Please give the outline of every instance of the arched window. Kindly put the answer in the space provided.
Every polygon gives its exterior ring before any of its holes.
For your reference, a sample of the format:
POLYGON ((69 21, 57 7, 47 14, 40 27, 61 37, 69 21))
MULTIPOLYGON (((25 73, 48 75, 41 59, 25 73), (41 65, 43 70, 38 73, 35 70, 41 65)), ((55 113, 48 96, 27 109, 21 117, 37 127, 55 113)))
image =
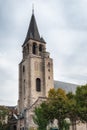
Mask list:
POLYGON ((40 78, 37 78, 36 81, 36 91, 40 92, 41 90, 41 82, 40 78))
POLYGON ((39 51, 42 52, 42 49, 43 47, 40 43, 39 47, 39 51))
POLYGON ((33 43, 32 49, 32 53, 35 54, 36 54, 36 48, 37 44, 35 43, 33 43))

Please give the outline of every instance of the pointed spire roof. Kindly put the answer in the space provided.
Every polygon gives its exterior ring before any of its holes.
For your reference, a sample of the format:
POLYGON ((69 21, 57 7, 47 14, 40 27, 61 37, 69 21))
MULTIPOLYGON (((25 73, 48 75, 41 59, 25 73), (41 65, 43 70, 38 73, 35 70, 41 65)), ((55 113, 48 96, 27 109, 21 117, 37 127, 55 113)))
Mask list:
MULTIPOLYGON (((30 39, 31 39, 42 42, 42 38, 40 38, 40 36, 37 25, 34 14, 34 10, 32 13, 32 14, 29 27, 27 34, 25 39, 24 44, 30 39)), ((46 42, 44 41, 43 41, 44 43, 46 42)))

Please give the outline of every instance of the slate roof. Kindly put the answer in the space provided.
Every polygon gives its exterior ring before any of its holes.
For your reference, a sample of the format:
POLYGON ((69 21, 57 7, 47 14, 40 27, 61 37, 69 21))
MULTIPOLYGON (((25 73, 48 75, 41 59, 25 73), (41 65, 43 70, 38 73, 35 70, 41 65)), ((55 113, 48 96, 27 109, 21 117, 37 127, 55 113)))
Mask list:
POLYGON ((78 85, 70 83, 68 83, 60 81, 54 81, 54 87, 55 89, 60 88, 64 89, 66 92, 71 92, 75 93, 75 91, 78 85))
POLYGON ((32 14, 29 26, 27 34, 23 45, 30 39, 31 39, 45 43, 45 40, 41 37, 40 36, 37 25, 36 20, 34 14, 32 14))

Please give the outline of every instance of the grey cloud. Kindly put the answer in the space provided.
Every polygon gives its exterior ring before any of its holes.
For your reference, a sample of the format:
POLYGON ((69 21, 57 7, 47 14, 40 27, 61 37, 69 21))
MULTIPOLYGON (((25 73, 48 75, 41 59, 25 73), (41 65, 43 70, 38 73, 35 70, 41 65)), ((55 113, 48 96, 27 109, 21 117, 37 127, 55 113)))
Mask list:
POLYGON ((71 74, 73 75, 69 74, 65 74, 67 75, 62 75, 62 76, 67 78, 68 80, 73 82, 74 83, 79 84, 77 85, 86 84, 87 82, 87 76, 78 74, 71 74), (72 80, 71 81, 71 79, 72 79, 72 80))
POLYGON ((86 20, 87 22, 87 16, 86 18, 87 14, 87 10, 85 7, 86 10, 84 11, 83 12, 84 8, 84 7, 86 3, 87 2, 82 2, 82 0, 76 0, 78 1, 73 0, 69 1, 70 0, 64 1, 66 0, 62 0, 62 4, 63 6, 64 12, 66 16, 67 23, 68 27, 76 29, 77 29, 81 30, 79 29, 84 30, 82 29, 87 30, 87 24, 86 20), (84 6, 81 6, 83 5, 84 3, 84 6), (85 11, 85 15, 84 13, 85 11))
POLYGON ((5 69, 0 68, 0 82, 1 80, 0 85, 2 81, 3 84, 4 82, 4 81, 12 78, 12 74, 8 73, 10 72, 4 68, 5 69))

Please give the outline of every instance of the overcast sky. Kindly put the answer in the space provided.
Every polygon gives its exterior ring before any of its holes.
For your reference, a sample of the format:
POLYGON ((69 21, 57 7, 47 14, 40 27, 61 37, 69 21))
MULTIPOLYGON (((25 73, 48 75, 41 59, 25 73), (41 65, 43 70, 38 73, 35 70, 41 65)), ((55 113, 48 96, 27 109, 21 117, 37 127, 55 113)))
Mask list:
POLYGON ((32 5, 34 2, 34 12, 40 34, 45 40, 47 44, 47 49, 51 54, 52 59, 53 57, 54 67, 54 79, 56 80, 74 83, 77 84, 86 84, 87 82, 87 0, 0 0, 0 104, 9 105, 15 105, 17 104, 18 94, 18 65, 21 61, 22 57, 22 50, 21 46, 23 43, 25 39, 29 24, 32 12, 32 5))

